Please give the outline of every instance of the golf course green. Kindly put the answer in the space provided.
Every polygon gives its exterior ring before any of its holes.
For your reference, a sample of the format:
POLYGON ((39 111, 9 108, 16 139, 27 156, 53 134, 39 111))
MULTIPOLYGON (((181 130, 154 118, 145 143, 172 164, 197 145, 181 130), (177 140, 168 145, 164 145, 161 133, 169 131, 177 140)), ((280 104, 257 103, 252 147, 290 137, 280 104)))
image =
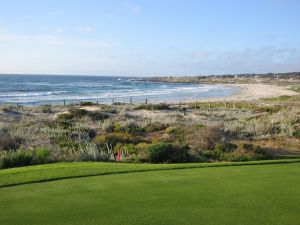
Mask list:
POLYGON ((192 164, 148 165, 113 163, 67 163, 0 170, 0 225, 90 225, 96 224, 111 225, 119 224, 126 225, 147 225, 151 224, 180 225, 202 224, 209 225, 226 224, 230 225, 239 224, 245 225, 250 224, 299 224, 300 218, 300 162, 296 160, 283 160, 279 161, 268 161, 245 163, 192 164))

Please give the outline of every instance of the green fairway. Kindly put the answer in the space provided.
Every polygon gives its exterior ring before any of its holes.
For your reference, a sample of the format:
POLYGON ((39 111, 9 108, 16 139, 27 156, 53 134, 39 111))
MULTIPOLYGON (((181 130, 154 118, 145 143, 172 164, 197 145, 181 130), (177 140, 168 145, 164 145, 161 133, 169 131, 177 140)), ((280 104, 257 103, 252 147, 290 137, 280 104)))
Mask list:
POLYGON ((248 165, 274 164, 285 163, 295 163, 300 162, 300 159, 285 159, 281 160, 265 160, 259 161, 237 162, 206 163, 191 163, 169 164, 144 164, 122 163, 94 162, 65 163, 59 163, 25 167, 0 170, 0 187, 13 186, 23 184, 40 182, 57 180, 70 178, 83 177, 102 175, 107 175, 123 173, 138 172, 179 169, 195 168, 216 167, 248 165))
MULTIPOLYGON (((233 166, 224 166, 201 168, 165 170, 120 174, 108 173, 109 169, 106 170, 106 176, 96 176, 59 180, 48 182, 27 184, 0 188, 0 224, 6 225, 15 224, 21 225, 28 224, 32 225, 49 224, 53 225, 120 224, 124 225, 163 224, 169 225, 176 224, 180 225, 187 224, 231 224, 299 224, 300 218, 300 163, 233 166)), ((2 170, 0 176, 2 185, 5 176, 16 184, 22 182, 20 171, 29 178, 31 174, 36 175, 34 171, 40 169, 39 175, 43 174, 42 167, 31 167, 9 170, 2 170)), ((62 171, 67 171, 68 164, 55 164, 45 166, 45 177, 51 166, 54 175, 54 167, 63 167, 62 171)), ((113 170, 114 164, 108 164, 111 172, 125 172, 119 168, 122 164, 115 164, 117 169, 113 170)), ((80 164, 74 167, 72 163, 70 171, 80 170, 80 164)), ((155 169, 163 169, 164 165, 154 165, 155 169)), ((85 163, 83 168, 87 168, 89 163, 85 163)), ((134 166, 136 170, 138 166, 133 164, 131 170, 134 166)), ((38 180, 33 175, 33 181, 38 180)), ((91 163, 92 167, 98 165, 91 163)), ((105 163, 100 166, 105 167, 105 163)))

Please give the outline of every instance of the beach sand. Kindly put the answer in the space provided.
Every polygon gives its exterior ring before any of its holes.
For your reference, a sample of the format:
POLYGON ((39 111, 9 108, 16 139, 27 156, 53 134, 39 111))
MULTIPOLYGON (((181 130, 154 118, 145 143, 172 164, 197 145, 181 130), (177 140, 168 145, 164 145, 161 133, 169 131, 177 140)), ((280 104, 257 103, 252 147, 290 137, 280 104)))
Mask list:
POLYGON ((263 98, 269 98, 283 96, 283 95, 290 96, 298 95, 298 93, 294 91, 290 90, 288 90, 289 86, 268 85, 266 84, 224 84, 224 86, 231 87, 238 87, 239 89, 237 92, 230 96, 218 98, 210 98, 198 100, 202 102, 213 101, 227 100, 230 101, 242 101, 255 100, 263 98))
MULTIPOLYGON (((287 96, 291 96, 298 95, 298 93, 289 89, 289 86, 268 85, 266 84, 221 84, 227 87, 238 87, 239 89, 237 92, 230 96, 214 98, 196 99, 184 101, 180 101, 183 103, 187 103, 195 101, 199 102, 203 102, 228 101, 247 101, 256 100, 264 98, 270 98, 277 97, 285 95, 287 96)), ((79 108, 81 108, 90 111, 94 111, 99 110, 99 106, 83 106, 79 108)), ((177 104, 180 102, 176 101, 170 101, 167 103, 172 104, 177 104)))

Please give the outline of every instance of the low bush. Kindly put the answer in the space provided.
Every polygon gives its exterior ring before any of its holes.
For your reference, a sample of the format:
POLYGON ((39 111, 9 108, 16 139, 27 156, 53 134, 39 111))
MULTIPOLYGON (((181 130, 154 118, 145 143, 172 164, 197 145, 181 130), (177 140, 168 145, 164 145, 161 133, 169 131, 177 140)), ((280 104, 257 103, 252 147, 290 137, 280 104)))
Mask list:
POLYGON ((94 103, 89 101, 84 101, 86 102, 80 102, 80 105, 83 106, 89 106, 96 105, 94 103))
POLYGON ((2 129, 1 131, 0 129, 0 150, 7 150, 5 151, 11 150, 15 150, 19 148, 24 141, 24 139, 18 136, 12 136, 6 129, 2 129))
POLYGON ((114 148, 116 144, 127 144, 131 143, 132 144, 136 144, 140 142, 142 142, 142 138, 138 136, 126 133, 118 132, 113 132, 115 133, 101 134, 96 136, 94 140, 94 143, 100 146, 104 146, 106 144, 111 144, 114 148))
POLYGON ((110 154, 109 152, 104 150, 100 148, 95 144, 93 143, 88 143, 90 144, 80 146, 80 160, 83 161, 105 161, 109 160, 110 154))
POLYGON ((201 154, 202 151, 207 150, 213 150, 217 144, 222 142, 223 135, 222 130, 221 130, 217 128, 206 127, 196 128, 194 125, 193 127, 189 127, 185 128, 183 136, 184 136, 184 140, 190 147, 190 154, 195 156, 201 154))
POLYGON ((282 107, 278 105, 273 105, 275 106, 257 106, 254 108, 254 112, 261 113, 266 112, 271 113, 275 113, 279 112, 282 108, 282 107))
POLYGON ((180 146, 168 143, 156 143, 158 144, 153 144, 149 146, 148 147, 148 151, 149 153, 148 158, 149 162, 154 163, 171 163, 186 162, 188 159, 188 146, 184 145, 185 146, 180 146))
POLYGON ((134 134, 135 133, 141 133, 145 132, 145 128, 138 126, 138 124, 132 120, 124 120, 126 121, 121 121, 114 124, 114 126, 113 130, 116 132, 125 132, 134 134))
POLYGON ((220 158, 220 160, 225 161, 249 161, 260 160, 269 159, 269 157, 265 154, 258 154, 254 152, 248 151, 241 149, 240 149, 231 153, 227 153, 223 154, 220 158))
POLYGON ((215 149, 215 151, 220 153, 231 152, 237 149, 238 146, 234 144, 230 143, 219 143, 217 144, 216 145, 214 151, 215 149))
POLYGON ((16 151, 8 151, 4 156, 2 159, 2 163, 1 167, 4 168, 10 168, 24 166, 32 165, 33 163, 34 156, 32 152, 33 151, 18 150, 16 151))
POLYGON ((161 123, 151 123, 153 124, 149 124, 145 129, 146 132, 153 132, 160 131, 166 129, 166 125, 165 125, 161 123))
POLYGON ((93 112, 88 112, 87 116, 89 116, 92 120, 97 121, 102 121, 109 118, 110 117, 106 114, 98 111, 91 111, 93 112))
POLYGON ((168 127, 165 129, 165 133, 168 134, 174 134, 177 130, 178 128, 175 126, 170 126, 172 127, 168 127))
POLYGON ((109 116, 105 113, 104 113, 97 111, 88 111, 84 109, 80 109, 73 107, 72 106, 69 110, 69 113, 65 113, 58 115, 57 119, 55 120, 59 123, 58 124, 65 128, 71 127, 76 121, 76 120, 86 116, 90 118, 95 121, 102 121, 109 118, 109 116))
POLYGON ((43 113, 52 113, 52 106, 50 105, 43 105, 41 110, 42 110, 43 113))
POLYGON ((171 109, 169 105, 165 104, 144 104, 140 105, 134 108, 134 110, 169 110, 171 109))
POLYGON ((49 162, 50 158, 49 160, 51 154, 50 150, 46 148, 40 148, 36 149, 35 153, 37 164, 44 164, 48 162, 49 162))
POLYGON ((126 145, 122 145, 121 147, 123 151, 125 151, 128 155, 132 155, 137 154, 137 147, 135 145, 131 144, 124 144, 126 145))
POLYGON ((135 146, 137 153, 136 161, 145 162, 150 161, 148 160, 149 158, 149 153, 148 148, 151 144, 144 142, 142 142, 140 143, 135 146))
POLYGON ((294 136, 298 138, 300 138, 300 128, 297 128, 294 132, 293 136, 294 136))

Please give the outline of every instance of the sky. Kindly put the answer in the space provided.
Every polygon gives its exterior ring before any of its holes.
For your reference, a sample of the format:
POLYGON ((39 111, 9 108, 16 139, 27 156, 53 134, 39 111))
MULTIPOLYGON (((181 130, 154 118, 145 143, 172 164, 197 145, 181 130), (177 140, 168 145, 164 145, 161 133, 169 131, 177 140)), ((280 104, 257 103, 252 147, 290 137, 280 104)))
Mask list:
POLYGON ((0 0, 0 73, 41 74, 101 75, 134 76, 183 76, 221 74, 283 72, 300 71, 300 0, 253 0, 249 1, 229 0, 93 0, 0 0))

